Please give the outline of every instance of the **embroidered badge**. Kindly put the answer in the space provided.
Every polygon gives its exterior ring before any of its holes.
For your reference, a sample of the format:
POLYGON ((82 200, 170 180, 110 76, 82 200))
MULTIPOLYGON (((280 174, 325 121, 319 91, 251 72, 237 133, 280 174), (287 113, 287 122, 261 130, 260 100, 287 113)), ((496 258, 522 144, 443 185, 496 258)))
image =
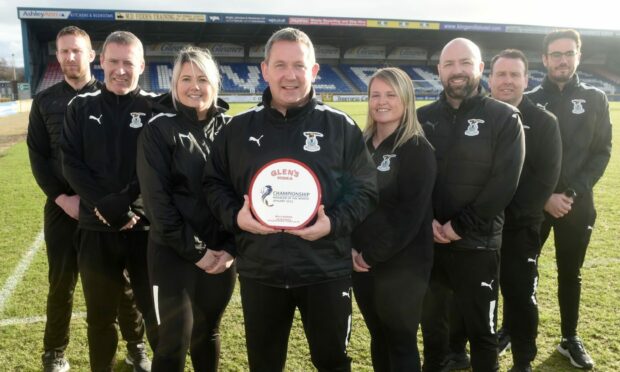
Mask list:
POLYGON ((141 116, 146 116, 146 114, 145 113, 137 112, 131 112, 130 114, 132 117, 132 119, 129 125, 132 128, 141 128, 143 125, 141 118, 141 116))
POLYGON ((485 123, 485 121, 481 119, 470 119, 469 118, 468 123, 469 124, 467 130, 463 133, 467 136, 475 136, 479 135, 479 124, 481 124, 485 123))
POLYGON ((304 150, 310 152, 316 152, 320 150, 320 147, 318 143, 318 137, 323 137, 323 134, 319 132, 303 132, 303 135, 306 137, 306 141, 304 146, 303 147, 304 150))
POLYGON ((572 113, 575 114, 583 114, 585 111, 583 104, 584 103, 587 101, 583 99, 574 99, 570 101, 573 103, 573 108, 572 113))
POLYGON ((376 169, 382 172, 386 172, 390 170, 391 160, 391 158, 393 158, 397 156, 394 154, 385 154, 387 155, 383 155, 383 159, 381 163, 376 169))

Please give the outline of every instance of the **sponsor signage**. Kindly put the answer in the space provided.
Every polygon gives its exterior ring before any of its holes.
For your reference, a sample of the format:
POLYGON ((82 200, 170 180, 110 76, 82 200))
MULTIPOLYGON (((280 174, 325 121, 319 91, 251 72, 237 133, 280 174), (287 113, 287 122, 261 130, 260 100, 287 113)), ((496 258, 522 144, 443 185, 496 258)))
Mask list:
POLYGON ((385 46, 359 46, 350 49, 345 52, 344 57, 346 59, 363 59, 380 60, 385 59, 386 53, 385 46))
POLYGON ((206 17, 208 23, 223 23, 246 24, 287 24, 287 18, 282 16, 275 16, 253 15, 248 15, 218 14, 208 14, 206 17))
POLYGON ((148 21, 171 22, 183 22, 206 23, 206 15, 198 13, 168 13, 160 12, 162 13, 148 12, 115 12, 115 19, 121 21, 148 21))
POLYGON ((425 61, 427 57, 427 51, 421 48, 413 47, 398 47, 389 54, 387 58, 389 60, 408 60, 425 61))
POLYGON ((367 27, 367 21, 362 19, 346 19, 330 18, 308 17, 289 17, 289 25, 302 25, 325 26, 340 26, 363 27, 367 27))
POLYGON ((386 28, 414 29, 419 29, 440 30, 440 23, 436 22, 415 21, 397 20, 371 20, 373 19, 367 21, 367 27, 386 28))
POLYGON ((505 32, 506 27, 502 25, 490 24, 461 23, 440 23, 440 30, 463 31, 468 31, 491 32, 505 32))
POLYGON ((228 43, 208 43, 206 44, 200 44, 200 46, 208 49, 214 57, 244 57, 244 47, 239 45, 228 43))
POLYGON ((315 55, 317 59, 338 59, 340 56, 340 49, 337 47, 332 46, 328 45, 316 45, 314 46, 315 50, 315 55))
POLYGON ((264 58, 265 48, 265 46, 263 45, 258 45, 250 47, 249 52, 249 57, 252 58, 264 58))
POLYGON ((181 49, 186 46, 192 44, 189 42, 167 42, 163 43, 159 43, 146 45, 144 52, 146 56, 176 56, 181 49))

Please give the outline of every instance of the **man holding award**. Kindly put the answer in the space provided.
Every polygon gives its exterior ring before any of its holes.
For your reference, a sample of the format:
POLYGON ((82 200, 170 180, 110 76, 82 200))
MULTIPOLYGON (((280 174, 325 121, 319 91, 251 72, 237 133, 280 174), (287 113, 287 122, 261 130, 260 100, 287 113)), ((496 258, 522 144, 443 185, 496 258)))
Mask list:
POLYGON ((216 137, 206 169, 205 189, 210 207, 226 229, 235 233, 238 251, 237 262, 240 281, 250 371, 284 370, 289 333, 296 307, 300 311, 313 363, 320 371, 350 371, 350 360, 346 351, 351 325, 351 261, 349 236, 354 227, 364 219, 376 203, 377 195, 374 166, 366 149, 361 132, 353 120, 345 114, 316 100, 312 84, 319 70, 312 43, 306 34, 294 28, 285 28, 274 33, 266 44, 262 73, 269 86, 263 94, 263 103, 235 117, 216 137))

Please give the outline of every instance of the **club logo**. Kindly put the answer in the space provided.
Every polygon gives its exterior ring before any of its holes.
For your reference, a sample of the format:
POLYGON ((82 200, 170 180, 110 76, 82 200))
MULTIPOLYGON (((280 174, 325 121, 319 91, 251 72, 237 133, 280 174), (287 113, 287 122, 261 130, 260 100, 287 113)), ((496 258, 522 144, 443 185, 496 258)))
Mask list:
POLYGON ((467 136, 475 136, 479 135, 479 124, 481 124, 485 123, 485 121, 481 119, 470 119, 469 118, 468 123, 469 124, 467 130, 463 133, 467 136))
POLYGON ((318 132, 303 132, 303 134, 306 138, 306 141, 304 146, 303 147, 304 150, 310 152, 316 152, 320 150, 320 147, 318 143, 318 137, 324 137, 322 133, 318 132))
POLYGON ((267 206, 269 207, 273 207, 273 203, 270 201, 271 197, 269 196, 273 193, 273 189, 271 185, 266 185, 260 190, 261 198, 262 202, 267 206))
POLYGON ((260 141, 263 137, 263 135, 261 135, 261 136, 257 138, 252 136, 249 137, 249 141, 252 142, 256 142, 259 148, 261 146, 260 141))
POLYGON ((98 117, 96 117, 92 115, 89 116, 89 120, 90 119, 97 121, 99 125, 102 125, 101 120, 103 115, 102 114, 98 117))
POLYGON ((483 282, 482 281, 480 286, 483 287, 487 287, 492 290, 493 290, 493 287, 492 287, 494 280, 490 280, 492 281, 489 283, 483 282))
POLYGON ((385 154, 387 155, 383 155, 383 159, 381 163, 377 168, 378 170, 382 172, 386 172, 390 170, 391 169, 390 166, 391 158, 393 158, 397 156, 394 154, 385 154))
POLYGON ((583 99, 574 99, 570 101, 573 103, 573 108, 572 113, 575 114, 583 114, 585 111, 583 104, 587 101, 583 99))
POLYGON ((143 125, 141 118, 142 116, 146 116, 146 114, 145 113, 137 112, 131 112, 130 114, 132 117, 132 119, 129 125, 132 128, 141 128, 143 125))

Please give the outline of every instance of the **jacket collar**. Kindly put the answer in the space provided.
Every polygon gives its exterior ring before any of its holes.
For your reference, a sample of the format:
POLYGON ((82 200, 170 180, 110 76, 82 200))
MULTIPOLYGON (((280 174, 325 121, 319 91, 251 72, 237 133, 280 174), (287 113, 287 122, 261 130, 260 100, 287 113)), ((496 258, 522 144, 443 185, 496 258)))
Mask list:
POLYGON ((103 100, 114 103, 122 103, 127 102, 133 100, 137 96, 138 96, 141 90, 140 86, 138 86, 132 91, 124 95, 118 95, 108 90, 104 83, 101 89, 103 100))
POLYGON ((458 109, 454 109, 447 100, 445 90, 441 92, 440 98, 440 102, 448 109, 455 112, 460 112, 467 111, 471 108, 476 106, 485 98, 485 94, 482 93, 482 89, 480 83, 477 89, 477 93, 470 97, 465 98, 461 103, 458 109))
POLYGON ((98 81, 93 77, 91 77, 91 80, 84 85, 81 89, 77 90, 72 87, 65 79, 62 80, 64 89, 73 93, 81 94, 83 92, 88 92, 93 90, 92 88, 98 84, 98 81))
MULTIPOLYGON (((548 75, 546 75, 543 81, 542 86, 545 90, 552 91, 550 92, 560 93, 558 85, 549 79, 548 75)), ((580 83, 580 81, 577 73, 575 73, 571 79, 566 83, 562 92, 566 92, 571 91, 577 87, 580 83)))
POLYGON ((287 110, 286 116, 282 115, 278 110, 271 108, 270 104, 273 98, 269 87, 263 92, 262 103, 266 109, 270 116, 278 120, 293 120, 304 115, 306 113, 311 110, 316 106, 317 102, 316 94, 314 89, 312 86, 310 93, 309 92, 310 98, 307 103, 300 107, 291 108, 287 110))
MULTIPOLYGON (((224 101, 222 99, 218 98, 216 105, 213 106, 212 105, 207 114, 207 118, 203 121, 209 123, 212 118, 218 115, 224 114, 229 109, 229 105, 224 101)), ((198 118, 197 113, 195 109, 184 105, 178 101, 176 101, 177 111, 195 123, 202 122, 198 118)))

